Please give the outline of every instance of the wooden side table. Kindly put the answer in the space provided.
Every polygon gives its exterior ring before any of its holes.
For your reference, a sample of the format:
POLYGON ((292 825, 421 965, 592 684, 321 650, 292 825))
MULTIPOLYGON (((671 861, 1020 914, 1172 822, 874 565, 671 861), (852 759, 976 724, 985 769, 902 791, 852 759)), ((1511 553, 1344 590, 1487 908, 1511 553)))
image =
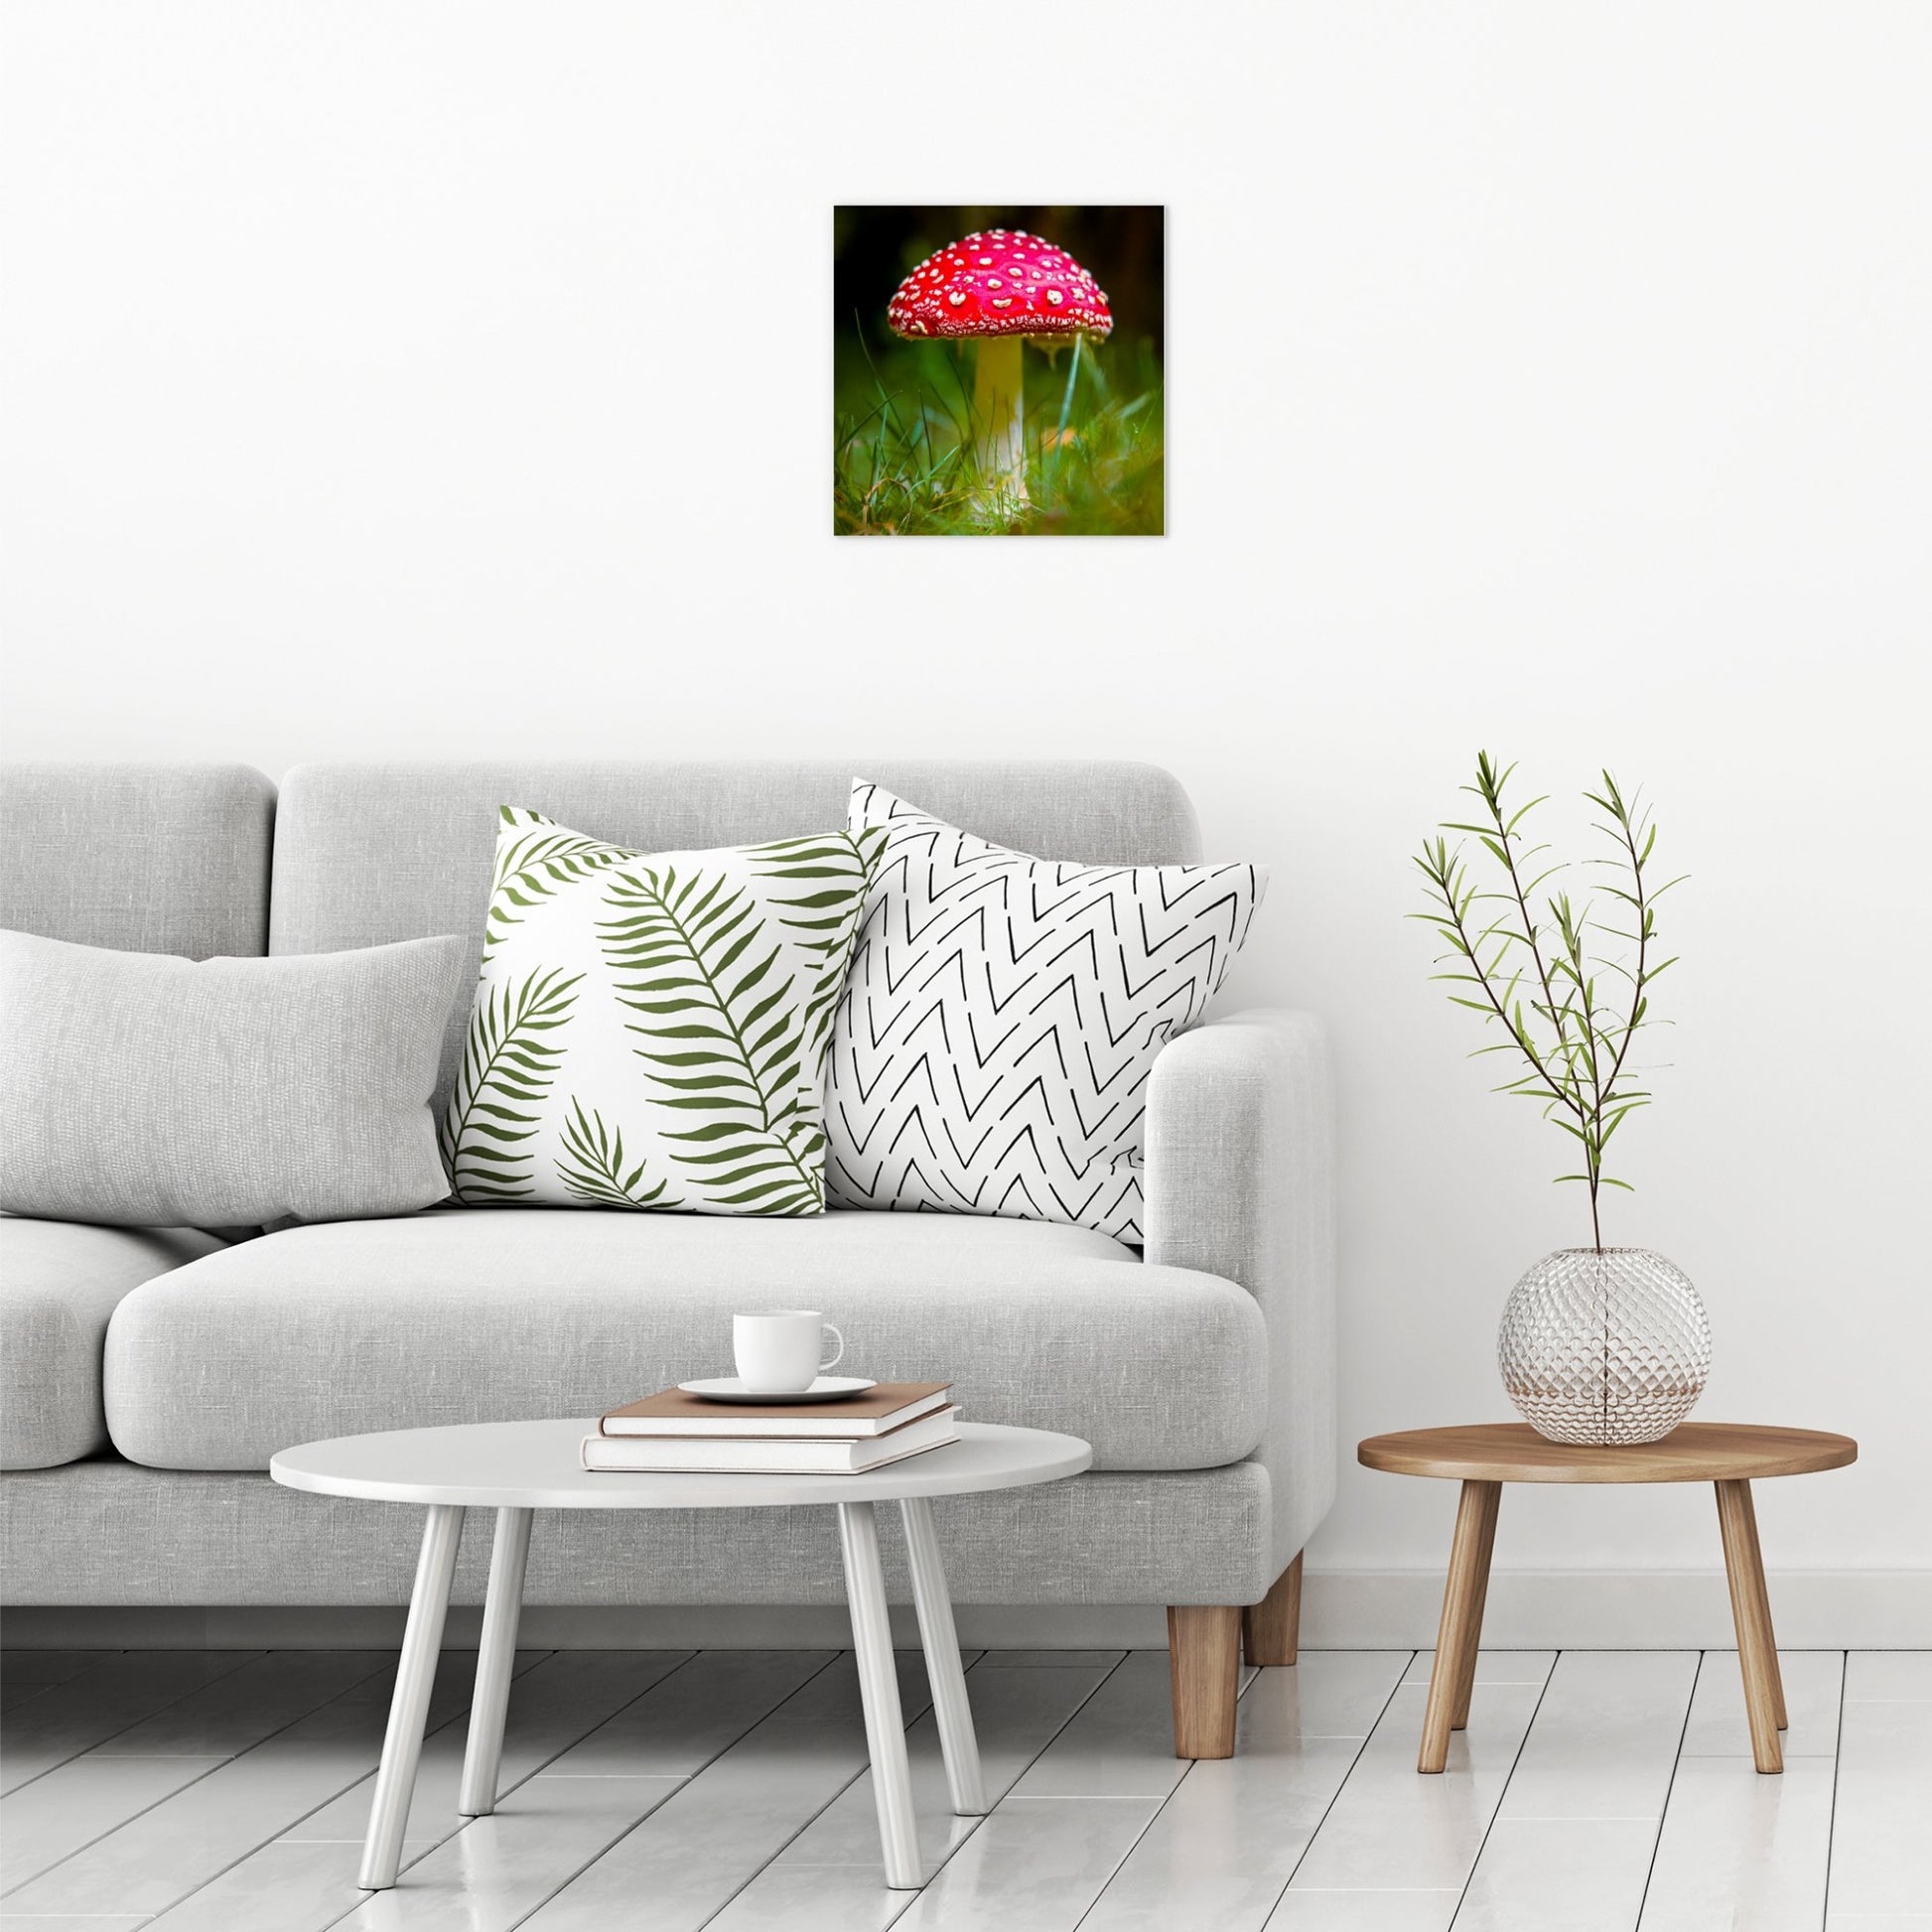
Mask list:
POLYGON ((1444 1771, 1450 1733, 1466 1725, 1501 1490, 1506 1482, 1571 1483, 1713 1482, 1716 1494, 1755 1767, 1767 1775, 1783 1771, 1780 1733, 1787 1721, 1750 1488, 1751 1480, 1838 1468, 1857 1460, 1857 1443, 1846 1436, 1805 1430, 1688 1422, 1660 1443, 1637 1446, 1588 1447, 1550 1443, 1525 1424, 1482 1425, 1402 1432, 1370 1438, 1358 1445, 1358 1460, 1366 1466, 1395 1473, 1460 1480, 1461 1486, 1438 1642, 1429 1690, 1418 1770, 1426 1774, 1444 1771))

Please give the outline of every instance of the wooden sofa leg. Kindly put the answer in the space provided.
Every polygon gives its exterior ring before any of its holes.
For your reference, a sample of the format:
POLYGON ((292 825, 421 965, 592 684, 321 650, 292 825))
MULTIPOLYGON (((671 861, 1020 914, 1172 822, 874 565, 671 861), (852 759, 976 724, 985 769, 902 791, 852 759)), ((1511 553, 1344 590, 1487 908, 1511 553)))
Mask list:
POLYGON ((1236 1702, 1239 1682, 1241 1613, 1238 1606, 1171 1606, 1168 1612, 1175 1748, 1176 1757, 1194 1759, 1228 1758, 1234 1754, 1236 1702))
POLYGON ((1246 1662, 1256 1666, 1295 1666, 1298 1656, 1303 1567, 1303 1555, 1299 1552, 1261 1601, 1242 1610, 1242 1638, 1246 1662))

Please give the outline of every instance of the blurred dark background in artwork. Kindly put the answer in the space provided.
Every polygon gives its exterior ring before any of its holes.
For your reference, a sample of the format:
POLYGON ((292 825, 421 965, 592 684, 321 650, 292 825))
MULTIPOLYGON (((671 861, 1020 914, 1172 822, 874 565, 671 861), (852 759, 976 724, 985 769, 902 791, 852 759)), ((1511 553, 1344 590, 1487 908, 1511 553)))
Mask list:
POLYGON ((895 205, 837 207, 834 211, 834 329, 836 385, 845 390, 849 361, 858 365, 850 380, 869 379, 859 347, 860 332, 875 360, 897 341, 886 323, 886 307, 900 280, 930 253, 970 232, 997 227, 1027 230, 1070 252, 1107 293, 1116 325, 1107 348, 1149 348, 1158 363, 1164 353, 1164 208, 1158 205, 935 207, 895 205))

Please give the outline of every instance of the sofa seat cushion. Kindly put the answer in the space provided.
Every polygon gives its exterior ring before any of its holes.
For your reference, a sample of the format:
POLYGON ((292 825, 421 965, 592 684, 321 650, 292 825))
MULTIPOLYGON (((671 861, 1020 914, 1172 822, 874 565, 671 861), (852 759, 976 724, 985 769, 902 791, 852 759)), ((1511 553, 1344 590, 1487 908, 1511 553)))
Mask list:
POLYGON ((989 1218, 839 1212, 797 1221, 522 1208, 447 1209, 396 1219, 294 1227, 199 1262, 130 1295, 114 1313, 105 1356, 107 1420, 115 1446, 132 1461, 173 1469, 262 1469, 279 1449, 311 1440, 404 1427, 600 1413, 681 1379, 731 1371, 731 1314, 774 1307, 818 1308, 845 1332, 848 1369, 883 1379, 951 1379, 965 1418, 1065 1430, 1092 1442, 1097 1468, 1148 1470, 1219 1466, 1247 1455, 1259 1441, 1267 1404, 1264 1320, 1248 1292, 1215 1276, 1143 1264, 1132 1250, 1090 1229, 989 1218))
POLYGON ((103 1345, 111 1314, 124 1297, 144 1282, 224 1248, 218 1237, 190 1229, 131 1229, 0 1216, 0 1466, 10 1470, 52 1467, 81 1459, 107 1448, 102 1386, 103 1345))

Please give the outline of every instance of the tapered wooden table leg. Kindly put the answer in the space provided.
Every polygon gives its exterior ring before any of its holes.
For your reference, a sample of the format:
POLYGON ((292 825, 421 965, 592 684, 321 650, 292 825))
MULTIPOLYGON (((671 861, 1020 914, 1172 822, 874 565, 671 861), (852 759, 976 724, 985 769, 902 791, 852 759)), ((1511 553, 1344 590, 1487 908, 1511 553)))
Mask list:
POLYGON ((1501 1484, 1495 1481, 1466 1480, 1462 1481, 1438 1641, 1428 1697, 1418 1770, 1424 1774, 1439 1774, 1446 1768, 1449 1743, 1458 1705, 1466 1705, 1465 1680, 1472 1680, 1501 1484))
POLYGON ((1781 1679, 1781 1665, 1778 1654, 1754 1511, 1754 1497, 1749 1481, 1741 1483, 1742 1518, 1747 1531, 1750 1557, 1761 1622, 1765 1637, 1775 1708, 1776 1725, 1780 1732, 1788 1728, 1788 1719, 1781 1679))
POLYGON ((1457 1688, 1451 1715, 1451 1730, 1466 1729, 1469 1715, 1502 1485, 1489 1483, 1479 1527, 1479 1541, 1475 1557, 1476 1571, 1474 1596, 1466 1621, 1464 1646, 1458 1662, 1457 1688))
POLYGON ((1760 1774, 1779 1774, 1783 1768, 1779 1733, 1783 1712, 1782 1691, 1748 1480, 1718 1480, 1715 1486, 1754 1762, 1760 1774))

